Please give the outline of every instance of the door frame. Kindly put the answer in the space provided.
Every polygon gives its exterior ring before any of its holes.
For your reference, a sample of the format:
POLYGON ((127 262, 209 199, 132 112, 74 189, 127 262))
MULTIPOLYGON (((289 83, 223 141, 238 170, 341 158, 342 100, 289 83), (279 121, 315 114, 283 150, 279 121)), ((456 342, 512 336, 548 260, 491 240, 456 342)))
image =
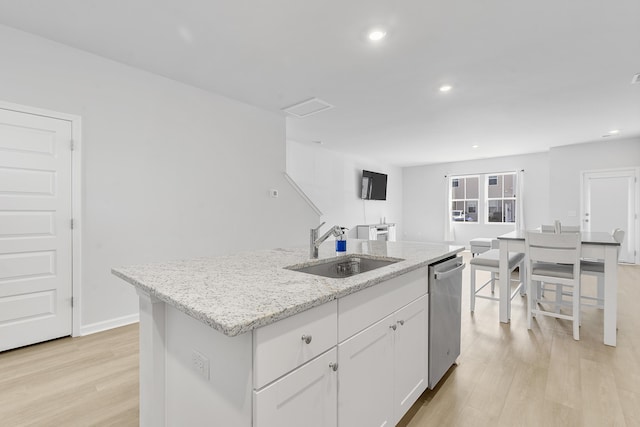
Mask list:
POLYGON ((635 179, 634 185, 635 199, 635 206, 629 206, 631 219, 634 223, 635 233, 634 237, 627 233, 627 239, 634 239, 635 254, 633 254, 633 258, 635 265, 640 264, 640 249, 639 245, 640 241, 640 227, 638 214, 640 213, 640 185, 639 181, 640 175, 640 167, 635 167, 632 166, 628 167, 612 168, 581 171, 580 188, 580 223, 583 223, 585 215, 585 202, 586 180, 588 175, 595 174, 600 174, 607 177, 614 177, 627 176, 631 173, 635 179))
POLYGON ((72 336, 81 336, 81 289, 82 255, 81 244, 82 224, 82 207, 81 192, 82 184, 81 117, 77 115, 69 114, 35 107, 12 103, 0 100, 0 109, 52 118, 71 122, 71 136, 73 143, 71 171, 71 191, 73 224, 72 237, 72 336))

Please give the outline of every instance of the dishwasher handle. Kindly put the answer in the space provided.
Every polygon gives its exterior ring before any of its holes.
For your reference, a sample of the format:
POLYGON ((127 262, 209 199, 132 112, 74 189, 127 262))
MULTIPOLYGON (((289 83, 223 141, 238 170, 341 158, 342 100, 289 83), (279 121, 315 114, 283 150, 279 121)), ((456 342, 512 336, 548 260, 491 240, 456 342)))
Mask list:
POLYGON ((445 279, 454 275, 461 271, 465 268, 466 264, 464 263, 452 269, 445 271, 438 271, 434 273, 434 277, 436 280, 445 279))

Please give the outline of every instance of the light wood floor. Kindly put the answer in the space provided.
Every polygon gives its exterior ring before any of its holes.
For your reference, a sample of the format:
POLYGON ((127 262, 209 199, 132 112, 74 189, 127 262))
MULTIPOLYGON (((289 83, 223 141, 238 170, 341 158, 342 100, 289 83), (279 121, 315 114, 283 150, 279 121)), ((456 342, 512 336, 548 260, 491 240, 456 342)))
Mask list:
MULTIPOLYGON (((603 321, 601 309, 584 308, 580 342, 572 340, 570 322, 545 317, 536 321, 532 331, 527 331, 524 298, 516 296, 513 303, 511 324, 498 323, 498 303, 486 300, 477 300, 475 314, 469 312, 468 267, 463 277, 462 353, 457 362, 434 391, 426 391, 399 425, 404 427, 439 426, 640 426, 640 266, 619 266, 618 346, 614 348, 602 344, 603 321)), ((0 353, 0 425, 5 426, 133 426, 138 425, 138 331, 137 324, 85 337, 66 338, 16 350, 0 353)), ((585 280, 585 286, 595 286, 595 281, 585 280)))
POLYGON ((138 324, 104 332, 77 338, 64 338, 28 347, 0 353, 0 426, 138 426, 138 324))
MULTIPOLYGON (((498 323, 498 302, 476 299, 476 311, 472 315, 469 310, 469 268, 465 269, 463 284, 461 353, 457 366, 453 367, 433 391, 426 390, 399 425, 404 427, 435 426, 640 426, 640 266, 620 266, 619 267, 618 320, 617 348, 603 345, 603 311, 595 308, 583 308, 580 341, 573 341, 571 322, 543 316, 537 318, 531 331, 527 330, 525 298, 515 297, 512 304, 512 317, 510 325, 498 323)), ((583 275, 583 285, 587 293, 595 293, 595 279, 583 275)), ((488 273, 478 273, 478 280, 485 274, 488 281, 488 273)))

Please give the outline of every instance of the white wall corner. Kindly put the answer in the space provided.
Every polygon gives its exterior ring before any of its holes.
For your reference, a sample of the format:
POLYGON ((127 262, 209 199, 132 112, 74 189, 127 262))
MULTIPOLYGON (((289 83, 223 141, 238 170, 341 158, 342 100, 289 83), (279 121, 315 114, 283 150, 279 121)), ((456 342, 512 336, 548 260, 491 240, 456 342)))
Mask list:
POLYGON ((140 317, 138 313, 134 314, 123 316, 116 318, 81 326, 80 332, 80 336, 83 336, 105 331, 111 329, 128 325, 139 322, 140 317))

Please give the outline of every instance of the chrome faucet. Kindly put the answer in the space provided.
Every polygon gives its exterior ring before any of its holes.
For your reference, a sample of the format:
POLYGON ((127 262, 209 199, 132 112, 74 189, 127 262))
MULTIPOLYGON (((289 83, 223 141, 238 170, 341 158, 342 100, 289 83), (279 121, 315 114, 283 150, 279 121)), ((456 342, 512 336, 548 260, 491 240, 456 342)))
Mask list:
POLYGON ((320 237, 318 237, 319 230, 326 222, 322 222, 317 228, 312 228, 310 231, 310 258, 318 258, 318 249, 321 244, 331 235, 337 237, 342 235, 343 231, 341 227, 336 225, 330 229, 324 234, 320 237))

